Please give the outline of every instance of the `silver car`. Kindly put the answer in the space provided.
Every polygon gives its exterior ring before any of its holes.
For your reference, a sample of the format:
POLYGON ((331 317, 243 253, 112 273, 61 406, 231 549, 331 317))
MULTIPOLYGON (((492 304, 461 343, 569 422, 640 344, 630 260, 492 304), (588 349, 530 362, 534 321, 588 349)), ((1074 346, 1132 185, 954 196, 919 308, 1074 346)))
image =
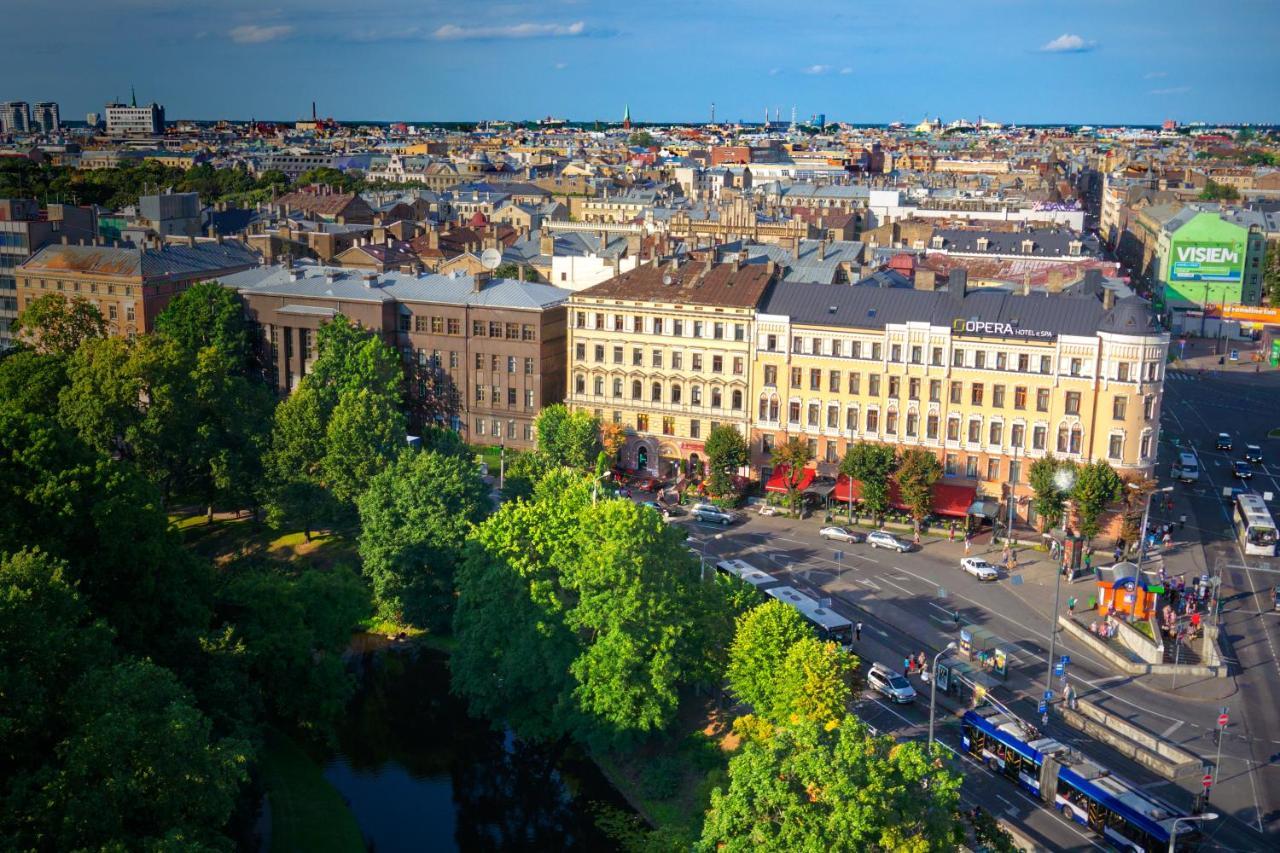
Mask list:
POLYGON ((819 535, 826 540, 836 540, 849 543, 859 543, 865 541, 865 536, 862 534, 841 526, 825 526, 819 531, 819 535))
POLYGON ((867 679, 868 685, 894 703, 903 704, 911 703, 916 697, 916 692, 913 687, 904 676, 881 664, 875 663, 868 672, 867 679))
POLYGON ((697 504, 691 510, 692 517, 698 521, 721 524, 726 526, 732 523, 736 517, 732 511, 723 509, 712 504, 697 504))
POLYGON ((873 531, 867 535, 866 542, 873 548, 884 548, 903 553, 909 552, 912 548, 911 544, 885 531, 873 531))

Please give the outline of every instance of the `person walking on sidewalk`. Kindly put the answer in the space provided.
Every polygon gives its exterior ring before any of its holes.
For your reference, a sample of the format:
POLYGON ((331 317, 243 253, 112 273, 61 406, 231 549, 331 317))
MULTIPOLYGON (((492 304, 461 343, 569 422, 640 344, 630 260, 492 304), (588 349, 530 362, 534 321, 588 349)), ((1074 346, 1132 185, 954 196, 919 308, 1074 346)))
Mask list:
POLYGON ((955 538, 956 530, 956 525, 954 521, 951 521, 949 528, 949 542, 954 542, 955 538))
POLYGON ((1182 513, 1179 518, 1179 530, 1183 530, 1185 528, 1187 517, 1185 513, 1182 513))
POLYGON ((1070 596, 1067 603, 1070 616, 1074 616, 1074 612, 1077 602, 1076 596, 1070 596))
POLYGON ((969 556, 971 549, 971 541, 970 537, 966 535, 964 542, 964 552, 965 556, 969 556))
POLYGON ((860 641, 863 624, 861 621, 858 621, 855 626, 855 637, 856 641, 860 641))

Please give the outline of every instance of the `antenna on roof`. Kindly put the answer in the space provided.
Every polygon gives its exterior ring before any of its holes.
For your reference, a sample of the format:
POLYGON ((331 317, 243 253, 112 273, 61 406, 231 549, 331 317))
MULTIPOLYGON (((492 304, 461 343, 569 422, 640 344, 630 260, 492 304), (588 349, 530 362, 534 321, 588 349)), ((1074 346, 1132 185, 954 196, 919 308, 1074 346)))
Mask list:
POLYGON ((486 270, 494 270, 501 264, 502 258, 501 252, 495 248, 490 247, 484 250, 480 256, 480 261, 486 270))

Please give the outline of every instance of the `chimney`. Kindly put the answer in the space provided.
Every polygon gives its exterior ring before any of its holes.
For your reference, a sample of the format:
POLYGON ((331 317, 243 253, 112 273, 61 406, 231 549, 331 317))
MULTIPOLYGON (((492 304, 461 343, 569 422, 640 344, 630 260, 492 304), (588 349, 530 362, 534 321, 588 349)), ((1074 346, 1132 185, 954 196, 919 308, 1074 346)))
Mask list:
POLYGON ((554 235, 545 225, 540 231, 540 254, 551 256, 554 255, 554 235))
POLYGON ((69 239, 68 235, 64 233, 61 238, 61 245, 69 245, 69 239))
POLYGON ((379 281, 377 273, 372 272, 368 272, 361 275, 363 285, 366 289, 379 287, 379 281))
POLYGON ((521 282, 525 282, 525 268, 526 270, 525 264, 521 263, 517 263, 517 280, 521 282))
POLYGON ((1031 275, 1029 272, 1024 274, 1022 290, 1022 294, 1025 296, 1029 295, 1031 290, 1031 275))
POLYGON ((966 295, 967 291, 967 270, 963 268, 958 268, 950 271, 948 277, 948 291, 953 298, 960 299, 966 295))
POLYGON ((473 273, 473 293, 480 293, 490 278, 491 272, 487 270, 483 270, 473 273))
POLYGON ((1115 307, 1115 290, 1108 288, 1103 290, 1103 307, 1108 311, 1115 307))
POLYGON ((438 230, 432 227, 427 233, 427 247, 430 249, 439 249, 440 241, 440 234, 438 230))
POLYGON ((825 254, 827 241, 824 236, 819 242, 818 249, 817 251, 819 260, 825 260, 825 254))
POLYGON ((1048 271, 1046 285, 1046 289, 1048 293, 1060 293, 1064 285, 1064 276, 1061 268, 1053 268, 1048 271))
POLYGON ((935 291, 937 286, 937 275, 935 271, 927 269, 917 268, 914 273, 913 282, 914 289, 924 291, 935 291))

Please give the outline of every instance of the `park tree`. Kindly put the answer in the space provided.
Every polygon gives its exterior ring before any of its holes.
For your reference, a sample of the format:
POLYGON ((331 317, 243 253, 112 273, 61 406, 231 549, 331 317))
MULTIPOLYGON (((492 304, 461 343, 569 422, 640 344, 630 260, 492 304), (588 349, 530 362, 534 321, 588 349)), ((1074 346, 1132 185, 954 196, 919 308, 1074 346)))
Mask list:
POLYGON ((1071 493, 1080 522, 1081 534, 1087 539, 1093 539, 1099 532, 1099 518, 1108 507, 1123 497, 1124 483, 1111 466, 1103 460, 1096 461, 1079 466, 1074 487, 1071 493))
POLYGON ((302 527, 306 540, 310 543, 313 531, 329 522, 337 512, 337 505, 325 486, 324 464, 327 417, 321 395, 304 382, 288 397, 279 403, 275 410, 269 450, 265 462, 268 485, 268 519, 273 526, 296 525, 302 527))
POLYGON ((546 455, 536 450, 519 452, 508 452, 505 467, 504 481, 501 487, 502 499, 506 501, 531 498, 538 483, 553 468, 546 455))
POLYGON ((1062 522, 1069 487, 1068 482, 1074 475, 1074 466, 1070 461, 1057 459, 1050 453, 1030 464, 1028 471, 1028 481, 1033 491, 1032 507, 1048 529, 1057 526, 1062 522))
POLYGON ((889 508, 889 480, 898 466, 895 448, 889 445, 867 442, 859 442, 850 446, 841 462, 840 472, 861 484, 861 501, 865 508, 878 523, 889 508))
POLYGON ((936 456, 928 450, 921 448, 908 448, 903 454, 899 462, 895 475, 901 497, 911 514, 915 531, 919 532, 923 520, 933 511, 933 486, 942 477, 942 468, 936 456))
POLYGON ((796 437, 791 437, 773 449, 772 459, 776 467, 786 468, 784 482, 787 489, 787 500, 792 512, 798 512, 800 499, 798 488, 804 469, 813 458, 813 452, 806 440, 796 437))
POLYGON ((377 608, 383 617, 428 628, 437 633, 447 631, 452 616, 454 567, 460 559, 467 536, 489 506, 488 490, 470 459, 426 450, 402 454, 395 462, 373 478, 368 489, 358 500, 361 528, 359 548, 365 576, 369 578, 377 608))
POLYGON ((322 467, 326 484, 335 499, 352 506, 376 474, 385 469, 406 446, 406 428, 403 414, 384 396, 378 396, 367 389, 343 393, 326 427, 326 444, 322 467))
POLYGON ((740 615, 737 620, 733 641, 729 649, 726 677, 730 689, 739 699, 752 707, 757 714, 770 719, 775 717, 775 699, 778 687, 776 679, 790 648, 801 640, 812 637, 812 631, 798 611, 781 601, 770 600, 740 615))
POLYGON ((403 371, 397 353, 377 336, 362 328, 344 315, 338 314, 329 322, 321 326, 316 335, 317 356, 304 382, 320 395, 326 420, 345 392, 364 390, 399 407, 402 399, 403 371))
POLYGON ((592 471, 601 448, 600 424, 598 419, 584 410, 570 411, 562 404, 555 404, 542 409, 535 421, 538 440, 538 449, 553 466, 566 466, 583 473, 592 471))
POLYGON ((43 353, 23 348, 15 348, 0 356, 0 404, 14 406, 20 411, 39 415, 56 416, 59 406, 59 394, 67 384, 67 357, 59 353, 43 353))
POLYGON ((732 474, 747 464, 749 457, 748 446, 741 433, 734 426, 722 424, 713 427, 708 436, 704 446, 709 474, 709 487, 712 494, 718 496, 726 495, 732 492, 732 474))
POLYGON ((797 718, 783 727, 765 730, 765 736, 748 738, 730 762, 728 786, 713 790, 699 848, 709 853, 765 850, 846 851, 886 850, 922 853, 953 850, 963 839, 958 813, 961 778, 944 767, 941 746, 930 749, 919 741, 897 742, 890 736, 873 736, 855 716, 824 723, 797 718))
POLYGON ((156 333, 174 341, 190 362, 194 362, 198 352, 211 347, 233 373, 245 373, 254 359, 249 329, 241 297, 232 289, 211 281, 194 284, 172 300, 155 320, 156 333))
POLYGON ((849 703, 852 698, 852 679, 859 663, 858 657, 848 653, 834 642, 823 642, 811 636, 790 645, 772 688, 772 711, 779 725, 786 725, 796 717, 825 724, 842 719, 848 712, 849 703))
POLYGON ((621 452, 626 442, 626 429, 621 423, 613 422, 601 422, 599 439, 602 450, 606 453, 611 463, 617 463, 620 457, 621 452))
POLYGON ((108 324, 96 306, 88 300, 79 296, 68 297, 58 292, 45 294, 28 303, 19 314, 11 329, 16 338, 19 334, 38 352, 68 355, 76 351, 85 340, 105 337, 108 331, 108 324))

